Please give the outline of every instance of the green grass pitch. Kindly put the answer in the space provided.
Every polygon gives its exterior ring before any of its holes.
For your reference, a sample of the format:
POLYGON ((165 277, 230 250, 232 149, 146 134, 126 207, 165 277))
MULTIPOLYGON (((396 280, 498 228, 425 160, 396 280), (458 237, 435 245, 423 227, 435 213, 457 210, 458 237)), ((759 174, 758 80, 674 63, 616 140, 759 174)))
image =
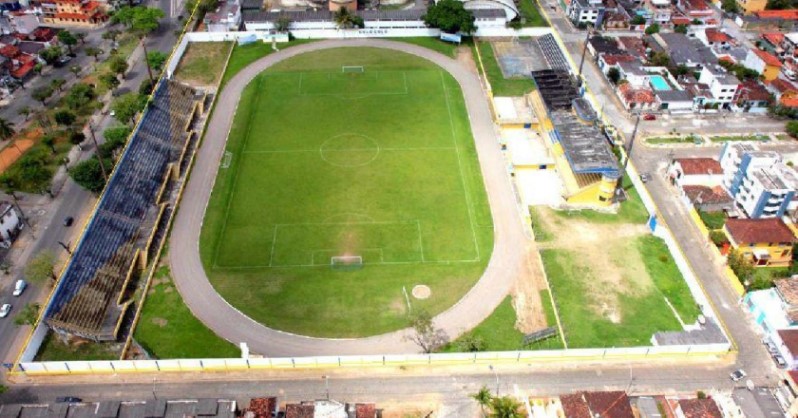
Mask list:
POLYGON ((407 326, 408 307, 403 288, 409 295, 416 284, 429 285, 433 295, 424 301, 409 297, 412 309, 425 309, 434 315, 452 305, 476 283, 490 258, 493 243, 492 222, 460 86, 448 73, 426 60, 395 51, 372 48, 340 48, 304 54, 282 62, 256 77, 243 93, 225 149, 232 155, 229 168, 220 168, 203 225, 200 245, 203 262, 212 284, 228 302, 257 321, 284 331, 323 337, 357 337, 387 332, 407 326), (347 255, 362 256, 362 269, 331 269, 331 257, 347 255), (364 73, 344 73, 341 66, 364 66, 364 73))

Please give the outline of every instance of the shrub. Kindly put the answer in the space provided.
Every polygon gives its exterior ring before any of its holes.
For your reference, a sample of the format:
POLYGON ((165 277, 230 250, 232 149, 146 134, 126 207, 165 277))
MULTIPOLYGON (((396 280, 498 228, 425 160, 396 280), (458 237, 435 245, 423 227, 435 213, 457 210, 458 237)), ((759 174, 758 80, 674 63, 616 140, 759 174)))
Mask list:
POLYGON ((726 235, 723 231, 719 230, 714 230, 710 231, 709 236, 710 240, 717 246, 721 246, 724 244, 729 243, 728 237, 726 235))

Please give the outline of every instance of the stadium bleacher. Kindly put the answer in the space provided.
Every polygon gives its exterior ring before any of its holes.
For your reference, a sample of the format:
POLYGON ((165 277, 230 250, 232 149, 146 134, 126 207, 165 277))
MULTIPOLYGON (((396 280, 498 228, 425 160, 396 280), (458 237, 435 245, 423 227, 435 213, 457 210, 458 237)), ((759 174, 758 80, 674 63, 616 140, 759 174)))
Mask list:
POLYGON ((142 248, 140 237, 148 237, 152 234, 153 223, 145 221, 153 209, 170 163, 176 163, 189 137, 187 129, 204 97, 191 88, 170 80, 163 80, 159 85, 105 190, 95 213, 59 282, 46 310, 45 317, 48 325, 57 331, 99 341, 114 340, 129 303, 121 297, 127 286, 127 278, 138 250, 146 251, 150 248, 142 248))

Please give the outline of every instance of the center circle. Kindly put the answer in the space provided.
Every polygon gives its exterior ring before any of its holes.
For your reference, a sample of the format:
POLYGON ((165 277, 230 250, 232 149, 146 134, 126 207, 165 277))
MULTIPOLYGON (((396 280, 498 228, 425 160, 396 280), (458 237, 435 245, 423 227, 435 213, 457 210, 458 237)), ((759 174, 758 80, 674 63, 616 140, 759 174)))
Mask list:
POLYGON ((328 163, 335 166, 344 167, 355 167, 367 165, 376 159, 380 151, 379 144, 373 139, 365 135, 350 133, 345 133, 331 137, 322 144, 319 150, 321 158, 328 163))

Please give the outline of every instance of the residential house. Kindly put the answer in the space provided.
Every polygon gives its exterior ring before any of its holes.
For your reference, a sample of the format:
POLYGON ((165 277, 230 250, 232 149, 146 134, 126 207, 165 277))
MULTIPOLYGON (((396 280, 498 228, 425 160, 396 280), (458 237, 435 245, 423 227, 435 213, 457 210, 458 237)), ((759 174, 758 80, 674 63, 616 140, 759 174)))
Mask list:
POLYGON ((648 60, 646 48, 642 38, 638 37, 630 36, 621 36, 617 38, 619 44, 624 51, 628 54, 642 61, 648 60))
POLYGON ((671 113, 680 113, 693 112, 695 104, 693 96, 689 90, 675 89, 670 90, 662 90, 656 91, 656 95, 660 104, 660 109, 665 110, 671 113))
POLYGON ((766 89, 774 95, 775 99, 781 107, 798 108, 798 87, 786 80, 778 78, 764 84, 766 89))
POLYGON ((103 4, 97 1, 89 0, 40 0, 40 5, 42 12, 41 20, 43 23, 64 26, 88 27, 93 28, 103 25, 107 22, 108 16, 105 12, 103 4))
POLYGON ((668 176, 672 183, 678 187, 682 187, 688 185, 697 185, 713 187, 721 185, 723 181, 723 170, 719 161, 712 158, 679 158, 673 160, 667 169, 668 176))
POLYGON ((29 9, 8 13, 4 16, 7 18, 12 31, 21 34, 30 34, 38 28, 40 24, 39 18, 36 13, 33 12, 29 9))
POLYGON ((681 187, 681 196, 684 201, 689 204, 704 212, 724 212, 733 210, 734 206, 734 202, 732 198, 722 186, 717 186, 711 187, 700 185, 685 185, 681 187))
POLYGON ((741 83, 736 96, 733 102, 732 108, 734 111, 750 113, 767 113, 770 105, 774 102, 773 96, 762 84, 755 80, 746 80, 741 83))
POLYGON ((6 45, 0 48, 0 55, 6 59, 5 68, 7 68, 10 75, 18 80, 26 80, 33 75, 33 71, 38 61, 36 57, 22 53, 22 52, 17 46, 11 45, 6 45))
POLYGON ((780 218, 760 219, 752 219, 732 218, 727 220, 724 226, 724 231, 729 239, 731 246, 757 267, 788 267, 792 261, 792 246, 798 241, 792 231, 780 218))
POLYGON ((709 64, 714 64, 717 60, 714 54, 700 41, 696 39, 692 39, 683 34, 677 33, 657 33, 652 36, 648 46, 655 44, 670 56, 672 64, 676 66, 683 65, 698 70, 709 64))
POLYGON ((784 57, 786 53, 784 46, 785 38, 784 34, 779 32, 767 32, 760 35, 760 39, 757 45, 762 49, 767 52, 771 53, 780 57, 784 57))
POLYGON ((607 0, 607 6, 603 21, 605 30, 620 30, 629 29, 631 18, 625 8, 620 6, 615 0, 607 0))
POLYGON ((219 2, 216 10, 206 13, 203 21, 207 32, 222 32, 237 31, 240 29, 242 20, 241 9, 238 0, 228 0, 219 2))
POLYGON ((620 59, 617 63, 621 76, 621 79, 625 80, 634 87, 648 87, 650 84, 650 76, 643 66, 643 64, 638 60, 626 61, 620 59))
POLYGON ((784 40, 781 44, 784 50, 784 56, 796 56, 798 53, 798 32, 792 32, 786 34, 783 36, 784 40))
POLYGON ((672 17, 672 6, 670 0, 644 0, 642 6, 647 18, 650 22, 662 25, 669 25, 672 17))
POLYGON ((259 11, 264 8, 264 0, 241 0, 241 6, 242 12, 247 11, 259 11))
POLYGON ((583 25, 590 24, 596 27, 600 27, 602 23, 604 15, 606 9, 602 0, 571 0, 566 11, 569 18, 575 25, 583 25))
POLYGON ((744 14, 760 13, 765 10, 767 0, 736 0, 739 8, 743 11, 744 14))
POLYGON ((775 286, 769 289, 749 292, 744 296, 743 304, 748 310, 756 324, 760 326, 770 341, 778 339, 777 331, 781 329, 793 329, 798 328, 798 292, 795 281, 791 279, 785 279, 783 283, 781 279, 773 281, 775 286))
POLYGON ((653 90, 647 87, 635 87, 630 83, 624 83, 619 86, 617 90, 622 103, 627 110, 656 110, 659 106, 656 95, 654 94, 653 90))
POLYGON ((723 32, 715 28, 707 28, 703 30, 696 31, 696 38, 700 40, 703 44, 711 48, 714 47, 724 47, 729 46, 732 40, 730 36, 723 32))
POLYGON ((677 3, 677 7, 685 16, 692 23, 693 20, 699 20, 703 22, 707 19, 714 17, 714 13, 705 0, 679 0, 677 3))
POLYGON ((606 76, 610 69, 614 67, 620 70, 619 64, 622 62, 639 62, 635 57, 624 53, 620 54, 604 54, 600 55, 597 61, 597 65, 606 76))
POLYGON ((634 418, 635 416, 629 399, 626 393, 621 391, 611 391, 606 392, 582 392, 574 394, 560 396, 560 402, 567 418, 634 418))
POLYGON ((770 151, 760 151, 756 145, 751 143, 726 143, 721 153, 720 161, 724 176, 723 184, 735 200, 736 206, 743 210, 749 218, 755 219, 766 218, 781 218, 786 213, 794 208, 793 200, 798 189, 798 173, 783 163, 780 154, 770 151))
MULTIPOLYGON (((778 354, 785 360, 788 368, 793 369, 798 363, 798 329, 782 329, 777 331, 772 341, 778 351, 778 354)), ((785 287, 794 287, 793 283, 798 283, 798 280, 788 279, 779 279, 773 283, 778 282, 782 284, 783 287, 785 283, 789 283, 785 287)), ((777 285, 777 290, 780 291, 777 285)))
POLYGON ((698 82, 707 85, 713 98, 707 100, 704 105, 711 104, 723 108, 729 109, 740 85, 739 79, 719 65, 706 65, 701 70, 698 82))
POLYGON ((615 55, 624 53, 615 37, 599 36, 593 36, 588 40, 587 47, 588 51, 595 57, 597 58, 604 54, 610 54, 615 55))
POLYGON ((3 201, 0 204, 0 247, 9 248, 23 227, 23 224, 17 211, 11 203, 3 201))
POLYGON ((745 67, 756 71, 762 75, 766 81, 771 81, 776 79, 781 71, 782 63, 777 57, 767 52, 757 49, 750 49, 743 64, 745 67))
POLYGON ((679 399, 674 412, 677 418, 725 418, 713 399, 710 398, 679 399))

